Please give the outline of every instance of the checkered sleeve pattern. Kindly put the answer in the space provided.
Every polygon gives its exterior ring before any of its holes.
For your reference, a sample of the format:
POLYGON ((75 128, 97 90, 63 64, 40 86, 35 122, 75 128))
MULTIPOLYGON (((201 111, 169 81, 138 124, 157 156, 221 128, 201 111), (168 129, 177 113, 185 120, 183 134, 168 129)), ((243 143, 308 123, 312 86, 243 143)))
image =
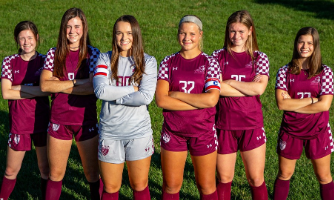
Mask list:
MULTIPOLYGON (((210 55, 216 60, 217 60, 219 66, 219 56, 224 50, 225 52, 225 48, 217 50, 216 50, 210 55)), ((220 66, 219 69, 219 73, 222 73, 221 68, 222 70, 223 66, 220 66)))
POLYGON ((278 89, 284 90, 287 91, 287 81, 286 77, 288 68, 288 65, 286 65, 282 67, 278 70, 278 72, 276 76, 276 84, 275 88, 278 89))
POLYGON ((166 56, 160 64, 158 75, 158 81, 159 79, 169 81, 169 67, 168 65, 170 58, 171 58, 176 55, 174 54, 173 54, 169 56, 166 56))
POLYGON ((211 56, 209 56, 203 53, 207 58, 208 59, 209 67, 208 65, 207 75, 206 79, 213 78, 215 78, 219 80, 220 78, 220 69, 218 61, 213 57, 211 56))
POLYGON ((321 90, 320 95, 333 95, 333 73, 330 67, 329 67, 325 65, 323 66, 324 68, 322 73, 321 86, 321 90))
POLYGON ((266 54, 262 52, 258 52, 257 51, 258 55, 256 63, 256 75, 259 74, 263 75, 267 75, 269 78, 269 62, 268 58, 266 54))
POLYGON ((54 60, 55 52, 56 48, 52 48, 47 52, 46 57, 44 61, 44 65, 43 69, 45 70, 49 70, 49 71, 53 72, 54 66, 54 60))
POLYGON ((2 66, 1 78, 4 78, 10 80, 12 82, 13 82, 13 78, 12 69, 11 61, 17 57, 18 57, 18 54, 16 54, 14 55, 5 57, 3 61, 2 66))
POLYGON ((97 61, 99 57, 100 52, 99 49, 96 48, 91 46, 88 46, 88 49, 89 47, 91 53, 89 61, 90 63, 89 62, 89 67, 90 73, 93 73, 96 66, 97 61))

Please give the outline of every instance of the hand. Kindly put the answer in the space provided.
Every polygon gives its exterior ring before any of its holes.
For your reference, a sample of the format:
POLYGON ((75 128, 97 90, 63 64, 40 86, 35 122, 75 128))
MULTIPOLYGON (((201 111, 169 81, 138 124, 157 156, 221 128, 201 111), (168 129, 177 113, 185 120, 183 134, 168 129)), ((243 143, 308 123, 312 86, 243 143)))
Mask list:
POLYGON ((11 88, 13 90, 20 91, 21 89, 21 85, 12 85, 11 88))
POLYGON ((290 94, 289 96, 288 92, 282 92, 282 94, 281 94, 283 97, 283 99, 291 99, 290 94))
POLYGON ((134 91, 136 92, 140 89, 136 86, 132 86, 134 87, 134 91))
POLYGON ((255 76, 252 82, 260 82, 260 81, 262 77, 262 76, 263 75, 259 74, 255 76))
POLYGON ((316 103, 320 100, 318 98, 313 98, 313 103, 316 103))

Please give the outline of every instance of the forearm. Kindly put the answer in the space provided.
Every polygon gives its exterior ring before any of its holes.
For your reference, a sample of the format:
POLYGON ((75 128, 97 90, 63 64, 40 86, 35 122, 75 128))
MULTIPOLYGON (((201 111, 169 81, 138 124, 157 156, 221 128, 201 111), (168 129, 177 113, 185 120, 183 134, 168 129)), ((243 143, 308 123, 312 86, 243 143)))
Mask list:
POLYGON ((162 96, 156 95, 156 102, 158 107, 168 110, 178 111, 185 110, 192 110, 199 109, 189 104, 179 100, 166 95, 162 96))
POLYGON ((220 83, 221 88, 220 93, 221 96, 232 97, 241 97, 246 96, 246 95, 242 93, 238 90, 237 90, 229 85, 223 82, 220 83))
POLYGON ((62 81, 56 80, 43 80, 45 81, 41 81, 40 86, 41 86, 41 90, 42 92, 57 93, 62 92, 73 87, 74 85, 73 81, 71 80, 62 81))
POLYGON ((18 90, 14 90, 10 89, 5 91, 2 91, 2 93, 3 99, 12 100, 18 100, 23 99, 34 98, 35 96, 18 90))
POLYGON ((302 99, 284 99, 279 102, 281 103, 278 103, 278 107, 280 110, 289 111, 293 111, 298 112, 296 111, 312 104, 312 99, 310 98, 304 98, 302 99))
POLYGON ((29 94, 33 96, 49 96, 50 94, 51 93, 46 93, 41 91, 40 86, 31 86, 21 85, 19 91, 29 94))
POLYGON ((239 92, 248 96, 253 96, 262 95, 265 90, 266 86, 266 83, 265 85, 261 82, 242 82, 233 80, 229 80, 229 85, 239 91, 239 92))
POLYGON ((94 94, 94 90, 91 82, 86 82, 88 83, 80 85, 73 87, 72 87, 63 91, 61 91, 62 93, 78 95, 89 95, 94 94))
POLYGON ((171 92, 171 97, 178 99, 184 102, 189 104, 194 107, 201 108, 208 108, 213 107, 217 104, 219 97, 219 90, 212 89, 206 93, 192 94, 180 92, 171 92))
POLYGON ((320 96, 317 102, 314 103, 306 106, 302 108, 296 110, 295 112, 302 113, 310 114, 317 113, 321 112, 328 111, 331 105, 333 96, 331 95, 322 95, 324 96, 320 96))
POLYGON ((118 99, 116 99, 116 104, 132 106, 134 106, 149 105, 153 99, 153 95, 148 94, 141 91, 138 91, 124 96, 118 99))

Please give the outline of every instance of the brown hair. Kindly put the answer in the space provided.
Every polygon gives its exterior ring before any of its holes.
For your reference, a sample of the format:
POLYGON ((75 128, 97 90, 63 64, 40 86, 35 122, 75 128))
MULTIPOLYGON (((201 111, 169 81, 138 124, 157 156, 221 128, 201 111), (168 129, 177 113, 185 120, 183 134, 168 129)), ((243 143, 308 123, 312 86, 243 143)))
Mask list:
POLYGON ((251 16, 247 10, 241 10, 235 12, 229 17, 226 25, 225 36, 224 46, 230 54, 232 54, 231 47, 232 47, 232 43, 229 36, 229 29, 231 24, 236 23, 241 23, 247 27, 249 29, 253 28, 252 29, 252 33, 248 38, 245 44, 246 46, 246 51, 251 57, 254 62, 254 54, 253 56, 254 51, 259 50, 256 37, 256 33, 255 26, 253 20, 251 16))
POLYGON ((310 27, 304 27, 299 30, 295 38, 294 44, 293 55, 291 60, 289 64, 289 67, 290 73, 295 74, 299 74, 301 71, 301 69, 299 61, 300 55, 299 55, 297 47, 300 36, 305 35, 311 35, 313 39, 313 44, 314 50, 311 56, 310 57, 308 64, 309 70, 309 75, 308 79, 320 73, 323 69, 322 65, 322 61, 320 49, 320 43, 318 31, 314 28, 310 27))
POLYGON ((88 26, 86 18, 82 10, 78 8, 69 8, 64 14, 62 18, 59 33, 56 51, 55 50, 54 67, 54 73, 53 71, 54 76, 61 78, 64 77, 64 71, 66 71, 66 58, 70 51, 69 43, 67 37, 67 22, 73 18, 78 17, 81 19, 83 28, 83 34, 80 40, 79 49, 79 57, 77 66, 77 70, 83 66, 88 64, 83 60, 86 60, 88 56, 88 49, 87 45, 90 45, 90 42, 88 32, 88 26))
MULTIPOLYGON (((19 46, 19 40, 18 36, 21 31, 27 30, 31 30, 31 31, 34 35, 34 37, 38 44, 39 40, 38 35, 38 31, 36 26, 33 22, 29 21, 20 21, 15 27, 14 32, 14 37, 18 48, 19 46)), ((21 47, 20 49, 19 47, 18 53, 21 53, 22 51, 21 47)))
POLYGON ((111 79, 118 81, 118 67, 119 53, 119 49, 117 44, 116 33, 116 26, 118 22, 126 22, 130 23, 133 38, 131 50, 131 55, 133 58, 135 66, 135 70, 133 74, 129 79, 129 83, 134 82, 138 84, 139 85, 142 78, 142 74, 143 74, 145 70, 145 66, 144 51, 143 41, 139 24, 135 17, 130 15, 123 15, 117 19, 113 27, 113 37, 112 46, 111 67, 112 75, 111 79))

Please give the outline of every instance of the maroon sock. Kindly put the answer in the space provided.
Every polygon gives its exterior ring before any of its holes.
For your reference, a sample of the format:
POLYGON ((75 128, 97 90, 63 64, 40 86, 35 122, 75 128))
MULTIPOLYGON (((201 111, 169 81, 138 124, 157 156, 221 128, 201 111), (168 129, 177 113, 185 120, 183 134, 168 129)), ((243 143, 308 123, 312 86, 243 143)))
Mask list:
POLYGON ((42 178, 40 179, 41 183, 40 181, 41 186, 40 184, 42 197, 42 198, 40 199, 45 200, 46 191, 46 187, 47 185, 48 179, 44 179, 42 178))
POLYGON ((119 196, 119 191, 118 191, 114 193, 108 193, 105 191, 103 191, 102 195, 102 199, 100 200, 118 200, 119 196))
POLYGON ((321 196, 322 200, 333 200, 334 198, 334 185, 333 180, 332 182, 325 184, 320 184, 320 188, 321 196))
POLYGON ((218 199, 221 200, 230 200, 231 198, 231 186, 232 182, 224 183, 220 182, 217 180, 218 183, 217 186, 218 199))
POLYGON ((140 191, 137 191, 133 190, 133 194, 134 200, 149 200, 151 199, 150 194, 149 187, 147 186, 144 190, 140 191))
POLYGON ((90 190, 90 194, 91 200, 100 200, 100 196, 99 192, 100 186, 100 180, 99 180, 95 182, 89 182, 90 190))
POLYGON ((276 180, 274 186, 274 200, 283 200, 287 199, 289 191, 290 180, 283 180, 276 178, 276 180))
POLYGON ((265 182, 263 182, 261 186, 257 187, 251 186, 252 195, 252 199, 255 200, 268 200, 268 194, 265 182))
POLYGON ((104 189, 104 185, 102 180, 100 177, 99 182, 100 180, 99 191, 100 199, 102 199, 102 194, 104 189))
POLYGON ((200 194, 200 199, 203 200, 218 200, 217 190, 211 194, 206 195, 202 194, 200 194))
POLYGON ((48 200, 59 200, 61 194, 62 186, 62 181, 53 181, 49 179, 47 183, 46 190, 46 195, 45 199, 48 200))
POLYGON ((12 180, 8 179, 5 177, 3 177, 0 193, 0 199, 3 198, 5 200, 7 200, 12 192, 14 188, 16 183, 16 179, 12 180))
POLYGON ((163 189, 162 194, 162 200, 171 200, 169 199, 175 200, 179 200, 179 192, 175 194, 172 194, 166 193, 163 189))

